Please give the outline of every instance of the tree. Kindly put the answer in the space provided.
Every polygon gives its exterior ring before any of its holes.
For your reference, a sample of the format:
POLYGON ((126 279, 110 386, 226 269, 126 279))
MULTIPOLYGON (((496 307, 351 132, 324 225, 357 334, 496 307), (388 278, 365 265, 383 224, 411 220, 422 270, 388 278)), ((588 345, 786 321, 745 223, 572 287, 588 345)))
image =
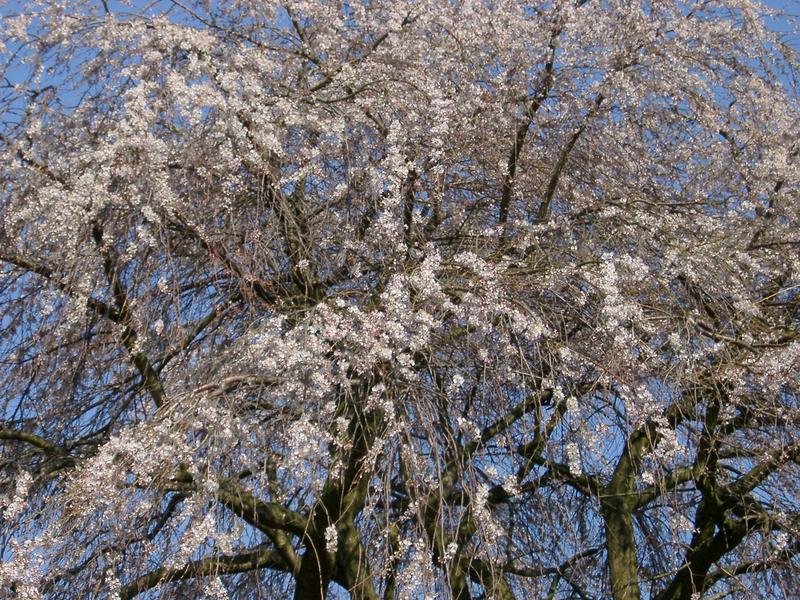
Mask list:
POLYGON ((1 593, 21 598, 436 598, 442 599, 783 597, 800 588, 800 396, 800 226, 797 53, 768 27, 769 9, 750 0, 561 0, 530 3, 438 0, 158 2, 141 9, 108 2, 43 0, 3 19, 4 66, 0 248, 0 395, 1 593))

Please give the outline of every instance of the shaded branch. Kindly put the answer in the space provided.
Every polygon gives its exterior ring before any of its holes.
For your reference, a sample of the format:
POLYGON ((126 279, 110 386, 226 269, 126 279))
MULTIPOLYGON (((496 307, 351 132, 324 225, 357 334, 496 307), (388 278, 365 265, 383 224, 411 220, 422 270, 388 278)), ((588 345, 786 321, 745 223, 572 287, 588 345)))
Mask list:
POLYGON ((32 433, 11 429, 0 429, 0 440, 11 440, 26 443, 35 447, 47 453, 55 454, 61 456, 65 456, 68 454, 67 450, 60 446, 56 445, 42 437, 32 433))
POLYGON ((152 588, 171 582, 196 578, 239 573, 266 568, 282 571, 287 571, 286 566, 277 552, 266 547, 260 547, 252 551, 232 556, 219 556, 206 558, 188 563, 185 567, 173 568, 163 567, 138 578, 122 588, 119 594, 120 600, 128 600, 152 588))

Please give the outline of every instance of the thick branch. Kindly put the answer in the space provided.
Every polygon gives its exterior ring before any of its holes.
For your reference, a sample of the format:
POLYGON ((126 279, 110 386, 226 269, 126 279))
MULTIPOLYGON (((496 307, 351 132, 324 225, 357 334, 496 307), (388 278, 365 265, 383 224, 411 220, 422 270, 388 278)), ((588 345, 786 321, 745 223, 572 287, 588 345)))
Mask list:
POLYGON ((92 231, 93 239, 103 260, 103 267, 119 316, 119 323, 123 328, 122 343, 128 351, 135 366, 142 376, 142 383, 158 408, 167 403, 166 394, 159 375, 148 358, 141 350, 137 349, 137 334, 133 326, 133 320, 127 293, 123 287, 118 265, 119 261, 112 248, 107 245, 103 238, 103 229, 101 223, 95 222, 92 231))
POLYGON ((537 221, 541 222, 547 217, 551 203, 558 185, 561 175, 569 157, 575 145, 585 130, 588 122, 595 110, 599 107, 603 100, 603 95, 599 94, 596 99, 592 108, 582 124, 578 128, 570 137, 562 151, 550 177, 545 193, 544 197, 537 213, 537 221))
POLYGON ((265 547, 261 547, 248 552, 232 556, 221 556, 211 557, 192 562, 183 567, 171 568, 162 567, 148 574, 138 578, 124 587, 119 594, 120 600, 128 600, 150 589, 169 582, 197 578, 239 573, 266 568, 284 571, 288 569, 277 552, 265 547))
POLYGON ((517 129, 512 148, 506 166, 506 173, 502 189, 499 210, 499 225, 506 225, 513 190, 513 186, 519 160, 526 136, 536 114, 551 90, 554 82, 554 66, 556 47, 556 40, 563 27, 557 27, 552 32, 548 49, 549 55, 544 67, 543 73, 534 95, 526 111, 522 122, 517 129))
MULTIPOLYGON (((0 256, 0 261, 5 262, 27 271, 38 275, 47 280, 65 293, 75 298, 82 298, 67 285, 57 279, 56 274, 52 269, 44 265, 36 264, 13 253, 3 252, 0 256)), ((101 301, 91 297, 86 297, 85 300, 88 308, 94 311, 97 315, 105 317, 118 324, 121 316, 116 309, 101 301)))
POLYGON ((45 452, 63 456, 68 453, 65 449, 50 442, 44 438, 28 432, 10 429, 0 429, 0 440, 11 440, 23 442, 34 446, 45 452))

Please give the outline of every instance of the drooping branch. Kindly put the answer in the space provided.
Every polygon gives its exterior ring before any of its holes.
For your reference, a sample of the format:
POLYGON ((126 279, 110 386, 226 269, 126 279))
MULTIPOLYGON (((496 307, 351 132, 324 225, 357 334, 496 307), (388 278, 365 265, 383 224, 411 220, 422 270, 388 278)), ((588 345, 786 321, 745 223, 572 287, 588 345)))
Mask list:
POLYGON ((183 338, 156 361, 155 371, 159 373, 165 368, 170 361, 186 349, 213 323, 227 313, 227 309, 214 306, 206 313, 205 316, 196 321, 183 338))

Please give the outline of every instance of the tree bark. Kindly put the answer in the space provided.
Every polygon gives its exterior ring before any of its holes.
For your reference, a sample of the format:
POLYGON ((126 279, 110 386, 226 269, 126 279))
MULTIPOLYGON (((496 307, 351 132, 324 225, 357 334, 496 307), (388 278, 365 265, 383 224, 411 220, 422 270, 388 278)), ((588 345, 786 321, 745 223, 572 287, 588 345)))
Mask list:
POLYGON ((606 529, 608 560, 613 600, 640 600, 640 593, 638 574, 638 564, 634 532, 632 511, 625 501, 613 498, 602 501, 602 512, 606 529))

